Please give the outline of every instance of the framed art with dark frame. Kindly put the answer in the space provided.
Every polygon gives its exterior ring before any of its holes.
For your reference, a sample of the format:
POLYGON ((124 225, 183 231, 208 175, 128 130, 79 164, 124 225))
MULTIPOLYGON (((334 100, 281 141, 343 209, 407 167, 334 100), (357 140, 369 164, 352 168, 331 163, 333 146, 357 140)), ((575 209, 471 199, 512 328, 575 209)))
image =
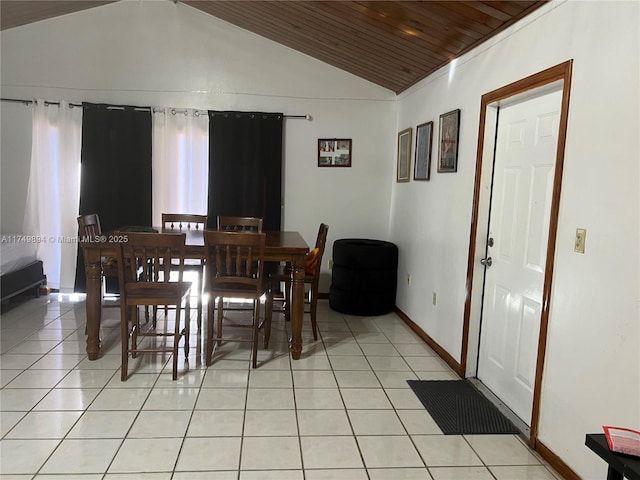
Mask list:
POLYGON ((447 113, 440 115, 439 128, 439 148, 438 173, 457 172, 459 135, 460 119, 460 110, 456 109, 447 113))
POLYGON ((415 152, 414 175, 414 180, 426 181, 430 180, 431 158, 432 142, 433 122, 426 122, 416 127, 416 141, 415 152))
POLYGON ((318 167, 351 167, 352 161, 352 139, 318 139, 318 167))
POLYGON ((410 182, 410 171, 411 149, 412 128, 410 127, 398 133, 397 174, 397 182, 410 182))

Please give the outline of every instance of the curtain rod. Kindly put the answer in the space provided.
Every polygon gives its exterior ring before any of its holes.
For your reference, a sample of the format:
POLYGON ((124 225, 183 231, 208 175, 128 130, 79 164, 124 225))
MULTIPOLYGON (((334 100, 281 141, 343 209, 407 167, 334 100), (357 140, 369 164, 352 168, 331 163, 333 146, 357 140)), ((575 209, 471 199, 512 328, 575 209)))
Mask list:
MULTIPOLYGON (((0 98, 0 101, 23 103, 26 105, 32 104, 33 100, 18 99, 4 98, 0 98)), ((138 111, 150 111, 153 113, 163 112, 165 108, 153 107, 140 107, 135 109, 138 111)), ((285 115, 282 117, 289 119, 300 119, 313 120, 310 114, 303 115, 285 115)), ((179 109, 171 108, 171 114, 182 113, 187 113, 187 109, 179 109)), ((60 105, 60 101, 45 101, 45 105, 60 105)), ((69 106, 74 107, 82 107, 82 104, 73 103, 69 103, 69 106)), ((107 107, 113 109, 124 109, 123 107, 114 105, 107 107)), ((206 111, 195 109, 196 113, 201 112, 205 113, 206 111)))

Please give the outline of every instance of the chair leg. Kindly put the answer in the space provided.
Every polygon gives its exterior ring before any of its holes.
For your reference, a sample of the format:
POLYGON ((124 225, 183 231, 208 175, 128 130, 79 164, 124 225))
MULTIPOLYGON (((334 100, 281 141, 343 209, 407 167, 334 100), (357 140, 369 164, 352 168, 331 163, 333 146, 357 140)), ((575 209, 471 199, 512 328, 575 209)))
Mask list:
POLYGON ((216 332, 217 342, 217 346, 221 346, 221 342, 223 323, 223 304, 224 300, 222 296, 218 298, 217 321, 217 328, 216 332))
POLYGON ((130 319, 129 321, 131 325, 131 344, 132 358, 136 358, 138 345, 137 341, 138 337, 139 329, 138 306, 131 306, 130 309, 130 319))
POLYGON ((291 306, 291 300, 292 294, 291 290, 292 288, 292 284, 290 280, 285 282, 285 295, 284 314, 286 322, 290 322, 291 318, 290 316, 291 306))
POLYGON ((172 380, 176 380, 177 378, 178 358, 180 331, 181 304, 179 300, 176 304, 176 312, 174 326, 174 334, 172 366, 172 380))
POLYGON ((158 306, 156 305, 154 305, 152 309, 152 327, 155 329, 157 326, 157 316, 158 306))
POLYGON ((311 323, 314 340, 318 341, 317 324, 316 312, 317 310, 317 296, 312 293, 311 294, 310 311, 311 323))
POLYGON ((267 349, 269 344, 273 311, 273 297, 272 284, 267 293, 265 305, 265 311, 264 332, 264 348, 267 349))
POLYGON ((183 331, 185 339, 184 344, 184 348, 185 358, 188 362, 188 358, 190 347, 189 341, 190 339, 190 304, 187 300, 185 308, 185 326, 183 331))
POLYGON ((257 368, 257 354, 259 337, 258 330, 259 332, 260 312, 260 299, 254 301, 253 323, 252 336, 252 364, 253 368, 257 368))
POLYGON ((126 381, 128 376, 128 361, 129 351, 128 347, 129 343, 129 312, 127 307, 121 307, 121 381, 126 381))
POLYGON ((212 362, 213 342, 214 330, 213 332, 214 320, 214 316, 215 298, 210 298, 208 303, 207 314, 207 335, 206 358, 206 365, 210 366, 212 362))

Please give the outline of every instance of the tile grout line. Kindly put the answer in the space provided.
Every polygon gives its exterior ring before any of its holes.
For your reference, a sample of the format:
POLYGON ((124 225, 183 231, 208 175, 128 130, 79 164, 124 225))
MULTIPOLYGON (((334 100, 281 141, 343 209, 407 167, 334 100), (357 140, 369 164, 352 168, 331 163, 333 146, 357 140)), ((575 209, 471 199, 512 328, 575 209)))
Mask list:
MULTIPOLYGON (((353 438, 356 444, 365 473, 368 480, 372 480, 371 479, 360 443, 358 440, 346 403, 342 394, 342 387, 340 387, 333 364, 330 357, 327 353, 332 372, 338 388, 339 394, 343 404, 345 414, 351 430, 353 438)), ((346 318, 341 314, 342 319, 347 325, 352 336, 353 336, 353 332, 346 321, 346 318)), ((360 344, 353 337, 361 351, 364 357, 364 352, 360 344)), ((323 340, 323 346, 325 346, 325 354, 326 352, 326 346, 323 340)), ((376 378, 381 387, 382 386, 376 376, 376 378)))
MULTIPOLYGON (((306 478, 306 474, 303 451, 302 441, 302 437, 300 429, 300 425, 298 413, 295 377, 291 358, 289 358, 289 366, 290 374, 292 385, 292 389, 293 405, 296 424, 297 437, 298 441, 298 446, 300 457, 300 462, 303 480, 307 479, 306 478)), ((284 327, 285 333, 287 338, 291 338, 289 329, 287 327, 287 323, 285 319, 284 323, 284 327)), ((319 328, 318 329, 318 333, 320 333, 319 328)))
MULTIPOLYGON (((381 375, 388 370, 383 370, 375 369, 371 361, 370 357, 388 357, 388 355, 367 355, 365 351, 364 345, 369 345, 358 341, 359 334, 364 332, 353 331, 352 327, 346 321, 342 315, 342 322, 335 322, 336 325, 345 324, 350 336, 336 341, 335 344, 352 341, 357 345, 360 352, 357 356, 359 359, 361 354, 379 385, 375 389, 381 389, 390 405, 393 412, 404 430, 404 434, 397 434, 402 436, 406 435, 412 443, 413 447, 421 459, 424 466, 419 468, 424 468, 430 479, 432 468, 443 468, 445 467, 428 467, 422 455, 418 450, 411 434, 409 434, 408 428, 397 413, 400 411, 391 401, 390 390, 401 390, 401 387, 395 388, 393 383, 386 388, 381 379, 381 375)), ((334 364, 330 359, 337 355, 329 355, 325 338, 321 333, 320 342, 323 349, 318 353, 327 358, 329 368, 333 379, 336 385, 335 387, 339 396, 341 403, 340 411, 345 414, 349 426, 350 432, 349 437, 355 440, 362 466, 357 469, 363 468, 367 479, 371 479, 371 475, 364 460, 364 456, 363 451, 358 440, 358 436, 355 431, 354 423, 351 418, 343 394, 349 387, 341 387, 338 382, 338 374, 340 370, 334 370, 334 364)), ((149 387, 149 390, 141 404, 136 410, 131 422, 128 426, 126 433, 120 437, 115 438, 120 440, 120 444, 114 451, 113 457, 104 471, 96 474, 107 479, 109 474, 108 470, 113 464, 117 456, 122 450, 124 445, 136 422, 144 412, 143 411, 154 390, 164 385, 164 376, 169 360, 163 364, 159 373, 152 373, 147 375, 156 375, 155 379, 149 387)), ((44 460, 38 469, 35 474, 27 474, 34 478, 42 474, 41 471, 45 464, 49 461, 56 451, 59 451, 60 447, 65 440, 69 440, 70 433, 89 412, 89 408, 94 405, 101 394, 106 390, 110 390, 109 385, 118 374, 119 370, 118 368, 112 371, 110 367, 108 370, 112 372, 107 380, 103 383, 102 387, 97 388, 98 392, 92 400, 87 404, 81 412, 79 417, 66 429, 66 433, 60 438, 56 438, 57 444, 44 460)), ((291 393, 293 400, 293 408, 295 415, 296 428, 298 439, 298 446, 300 457, 301 467, 301 474, 303 479, 308 478, 306 474, 302 446, 301 424, 298 414, 303 411, 299 409, 298 398, 296 394, 296 388, 295 371, 305 371, 302 369, 298 370, 294 369, 293 361, 289 357, 288 367, 281 368, 285 365, 278 362, 273 371, 288 371, 291 382, 291 393)), ((177 455, 170 476, 175 476, 178 472, 176 471, 179 459, 184 450, 188 431, 194 420, 198 400, 203 393, 204 384, 207 374, 214 370, 205 368, 195 367, 195 369, 188 368, 188 371, 196 372, 201 375, 198 391, 189 412, 188 418, 184 432, 181 437, 181 441, 180 446, 177 451, 177 455)), ((76 368, 86 359, 86 355, 82 360, 78 361, 74 367, 70 369, 66 368, 67 372, 64 376, 57 381, 53 387, 42 389, 48 392, 34 404, 28 412, 19 411, 15 411, 20 415, 18 420, 12 420, 13 424, 2 438, 5 439, 30 413, 34 413, 37 406, 42 404, 45 397, 55 390, 66 390, 60 387, 61 383, 70 378, 73 372, 81 372, 86 369, 76 368)), ((248 404, 250 383, 252 374, 256 371, 246 366, 248 371, 247 382, 244 391, 244 409, 242 419, 242 425, 241 440, 238 461, 237 479, 243 478, 242 473, 242 452, 244 445, 244 440, 247 423, 248 404)), ((393 342, 390 337, 395 334, 391 327, 387 330, 381 330, 378 331, 390 344, 408 366, 409 370, 406 372, 418 376, 417 372, 423 370, 417 370, 406 361, 407 357, 398 350, 398 345, 393 342)), ((482 459, 475 448, 471 444, 469 439, 463 436, 466 443, 476 456, 480 459, 482 466, 477 466, 485 470, 491 478, 495 479, 500 478, 500 474, 492 471, 485 460, 482 459)), ((506 467, 527 467, 531 466, 540 467, 544 467, 544 472, 554 477, 555 476, 545 464, 535 457, 539 464, 534 465, 524 464, 522 465, 518 462, 513 462, 506 465, 500 465, 506 467)), ((38 360, 21 369, 21 373, 18 376, 25 372, 30 371, 35 364, 50 355, 58 355, 58 353, 54 353, 50 350, 47 352, 37 354, 38 360)), ((71 333, 63 339, 59 341, 54 349, 66 340, 81 343, 81 339, 76 337, 76 333, 71 333)), ((373 468, 376 469, 392 469, 407 470, 414 467, 408 467, 387 465, 373 468)), ((29 337, 25 337, 23 341, 28 338, 36 336, 38 332, 32 332, 29 337)), ((348 472, 349 468, 339 468, 344 473, 348 472)), ((445 468, 466 468, 463 466, 457 467, 453 465, 445 468)), ((210 471, 202 469, 205 467, 201 467, 196 471, 203 472, 210 471)), ((92 387, 80 385, 79 390, 92 387)), ((273 467, 265 470, 275 471, 279 469, 273 467)), ((380 325, 374 321, 373 325, 380 329, 380 325)), ((327 332, 331 332, 331 327, 326 325, 327 332)), ((385 361, 379 361, 380 364, 385 368, 385 361)), ((58 319, 69 312, 66 312, 57 316, 58 319)), ((15 378, 2 388, 3 391, 15 378)), ((190 385, 184 385, 176 388, 186 388, 190 385)), ((46 324, 50 324, 56 321, 55 318, 46 324)), ((405 397, 399 397, 399 401, 403 401, 405 397)), ((320 388, 311 385, 307 388, 320 388)), ((40 438, 35 436, 31 439, 36 440, 40 438)), ((530 452, 532 451, 525 445, 526 450, 530 452)), ((418 351, 413 348, 412 352, 416 353, 418 351)), ((80 328, 79 326, 74 332, 78 332, 80 328)), ((315 368, 311 368, 307 371, 313 371, 315 368)), ((116 413, 119 410, 109 410, 116 413)), ((294 471, 298 469, 283 469, 294 471)), ((95 370, 104 370, 97 367, 95 370)), ((36 412, 48 412, 51 410, 43 411, 36 412)), ((285 332, 288 325, 285 324, 285 332)), ((421 435, 423 434, 417 433, 413 435, 421 435)), ((395 434, 387 434, 392 437, 395 434)), ((268 388, 266 384, 262 387, 268 388)), ((382 434, 379 436, 386 436, 386 434, 382 434)), ((23 391, 29 389, 19 389, 23 391)), ((183 416, 187 419, 187 414, 183 416)), ((73 343, 70 347, 74 348, 73 343)), ((393 369, 388 371, 395 372, 393 369)), ((64 352, 59 355, 65 355, 64 352)), ((37 385, 32 388, 38 388, 37 385)), ((7 390, 13 390, 8 387, 7 390)), ((404 405, 404 402, 398 405, 404 405)), ((276 358, 280 357, 279 353, 276 358)), ((355 386, 352 388, 360 388, 355 386)), ((323 369, 318 370, 323 372, 323 369)), ((339 334, 336 338, 340 337, 339 334)))
MULTIPOLYGON (((188 421, 183 435, 181 444, 176 457, 171 474, 171 478, 175 475, 180 457, 183 451, 185 443, 187 439, 187 435, 195 412, 198 400, 202 392, 203 385, 206 373, 202 378, 202 379, 199 385, 198 392, 194 401, 188 421)), ((201 330, 198 330, 195 338, 201 337, 201 330)), ((186 337, 185 342, 190 342, 190 338, 186 337)), ((188 362, 188 356, 185 355, 185 362, 188 362)), ((190 318, 189 323, 193 320, 190 318)), ((135 419, 132 425, 135 424, 135 419)), ((196 316, 197 314, 197 308, 196 310, 196 316)), ((192 348, 190 346, 189 350, 192 348)))

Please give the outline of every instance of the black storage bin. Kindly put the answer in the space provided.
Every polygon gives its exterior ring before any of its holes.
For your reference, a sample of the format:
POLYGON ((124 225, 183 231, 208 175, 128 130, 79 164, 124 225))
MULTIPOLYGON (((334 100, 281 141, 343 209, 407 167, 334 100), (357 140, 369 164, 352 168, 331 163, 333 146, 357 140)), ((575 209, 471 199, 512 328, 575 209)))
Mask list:
POLYGON ((330 287, 329 302, 332 309, 338 312, 362 316, 370 316, 386 314, 394 309, 397 286, 398 249, 396 245, 390 242, 367 239, 339 239, 333 243, 333 253, 332 282, 330 287))

